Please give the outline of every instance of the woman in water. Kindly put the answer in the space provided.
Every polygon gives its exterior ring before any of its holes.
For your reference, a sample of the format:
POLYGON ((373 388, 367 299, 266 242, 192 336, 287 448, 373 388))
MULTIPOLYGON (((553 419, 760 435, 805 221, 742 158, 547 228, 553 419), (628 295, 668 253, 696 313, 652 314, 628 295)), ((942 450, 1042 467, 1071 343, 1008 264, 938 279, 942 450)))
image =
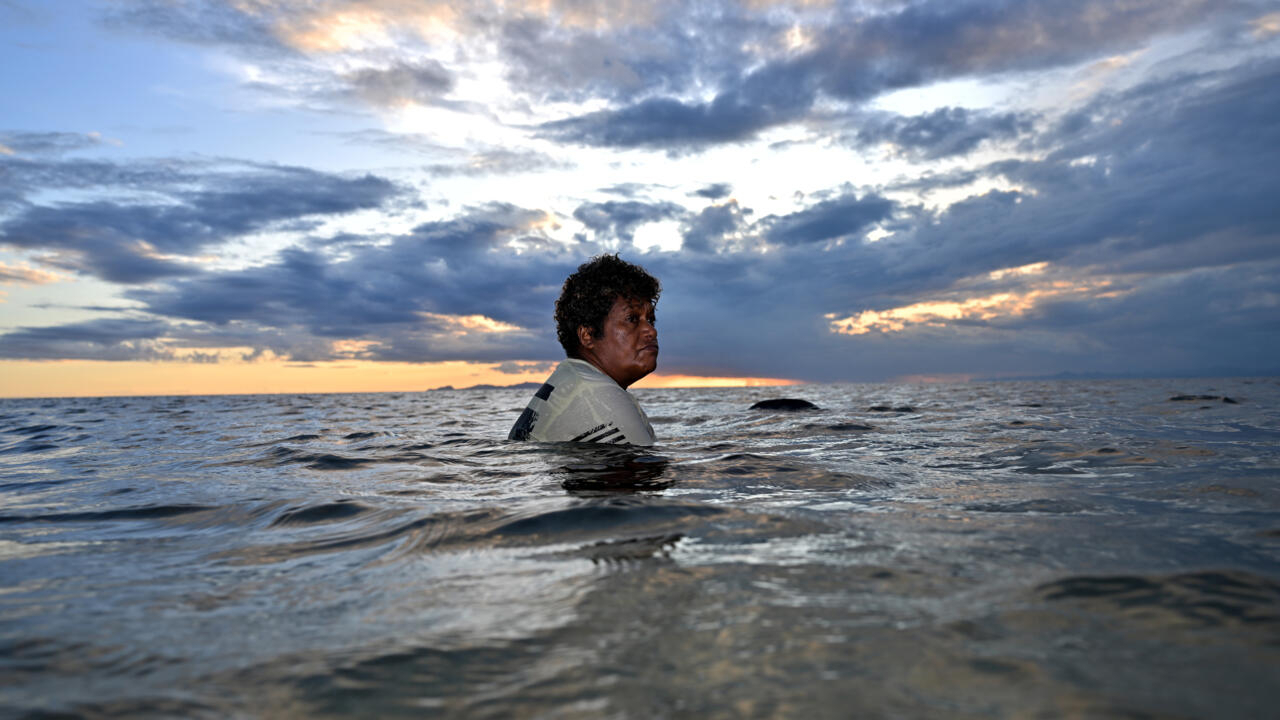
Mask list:
POLYGON ((641 267, 622 260, 615 255, 602 255, 582 264, 565 282, 554 309, 558 337, 567 357, 536 392, 508 435, 511 440, 590 442, 641 445, 654 445, 655 438, 651 425, 636 398, 625 389, 655 369, 659 350, 655 325, 655 307, 661 292, 660 282, 641 267))

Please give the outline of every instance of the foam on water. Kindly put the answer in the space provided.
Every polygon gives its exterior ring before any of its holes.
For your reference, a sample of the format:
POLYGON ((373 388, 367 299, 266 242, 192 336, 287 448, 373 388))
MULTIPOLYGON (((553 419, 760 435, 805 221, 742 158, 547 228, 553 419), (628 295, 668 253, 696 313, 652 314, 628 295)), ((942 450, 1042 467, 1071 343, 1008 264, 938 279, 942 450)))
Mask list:
POLYGON ((13 715, 260 716, 423 715, 599 717, 1098 716, 1255 717, 1273 712, 1280 646, 1280 381, 1225 379, 638 391, 661 441, 652 449, 513 443, 502 439, 528 398, 514 390, 451 391, 410 394, 34 400, 0 401, 0 712, 13 715), (751 409, 755 402, 785 396, 810 400, 816 409, 751 409))

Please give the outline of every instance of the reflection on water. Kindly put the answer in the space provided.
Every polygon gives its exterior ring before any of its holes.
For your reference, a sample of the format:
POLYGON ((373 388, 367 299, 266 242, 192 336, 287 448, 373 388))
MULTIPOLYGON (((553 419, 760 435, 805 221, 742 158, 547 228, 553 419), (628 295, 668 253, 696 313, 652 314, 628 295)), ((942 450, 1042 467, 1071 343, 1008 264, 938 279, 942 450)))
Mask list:
POLYGON ((0 708, 3 715, 254 716, 848 717, 891 716, 1262 717, 1280 700, 1272 682, 1280 662, 1280 388, 1275 379, 787 387, 818 409, 749 409, 782 393, 767 388, 639 391, 662 442, 653 449, 514 443, 501 439, 526 399, 517 391, 455 391, 412 394, 0 401, 0 708))
POLYGON ((661 490, 670 486, 671 482, 662 480, 669 463, 667 458, 646 453, 643 448, 582 444, 576 444, 570 450, 576 457, 577 462, 566 464, 560 470, 562 488, 581 497, 600 492, 632 492, 661 490))

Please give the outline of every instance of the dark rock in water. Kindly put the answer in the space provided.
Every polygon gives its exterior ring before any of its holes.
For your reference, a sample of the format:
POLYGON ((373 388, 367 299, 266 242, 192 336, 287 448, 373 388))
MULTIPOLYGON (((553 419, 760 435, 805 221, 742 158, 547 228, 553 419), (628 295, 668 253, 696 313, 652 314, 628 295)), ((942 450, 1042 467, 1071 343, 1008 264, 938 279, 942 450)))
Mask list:
POLYGON ((1226 396, 1222 397, 1222 402, 1228 404, 1238 404, 1238 401, 1226 396))
POLYGON ((868 408, 868 412, 888 412, 911 413, 915 412, 914 408, 910 406, 905 406, 893 407, 886 405, 878 405, 868 408))
POLYGON ((1169 398, 1169 402, 1201 401, 1222 400, 1225 402, 1236 402, 1222 396, 1212 395, 1203 395, 1177 395, 1169 398))
POLYGON ((795 411, 800 410, 821 409, 812 403, 803 399, 783 398, 779 398, 760 401, 752 405, 750 409, 795 411))

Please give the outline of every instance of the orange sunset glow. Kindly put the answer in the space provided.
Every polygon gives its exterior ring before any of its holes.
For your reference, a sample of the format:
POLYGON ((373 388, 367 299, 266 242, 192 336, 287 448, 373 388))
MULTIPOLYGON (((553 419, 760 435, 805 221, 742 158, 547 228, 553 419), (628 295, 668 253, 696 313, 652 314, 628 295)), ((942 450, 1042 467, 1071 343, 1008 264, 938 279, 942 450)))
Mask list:
MULTIPOLYGON (((0 397, 74 397, 306 393, 415 392, 450 386, 460 388, 483 384, 503 386, 526 382, 543 382, 548 371, 540 368, 516 374, 495 371, 492 365, 462 362, 412 363, 353 361, 299 363, 274 359, 256 362, 201 363, 170 361, 136 361, 114 362, 74 360, 50 361, 0 361, 0 397)), ((795 380, 755 377, 711 377, 654 373, 632 387, 639 388, 747 387, 797 384, 795 380)))
POLYGON ((1119 297, 1128 291, 1117 287, 1117 279, 1112 277, 1047 278, 1031 280, 1021 288, 970 295, 962 289, 983 280, 998 281, 1010 278, 1036 278, 1046 275, 1052 269, 1047 261, 1022 266, 995 270, 979 278, 967 278, 956 283, 958 296, 928 300, 878 311, 869 309, 846 317, 839 317, 837 313, 825 314, 831 332, 844 335, 864 335, 870 333, 900 333, 913 326, 944 327, 953 320, 986 321, 1026 315, 1044 301, 1068 298, 1082 299, 1119 297))

